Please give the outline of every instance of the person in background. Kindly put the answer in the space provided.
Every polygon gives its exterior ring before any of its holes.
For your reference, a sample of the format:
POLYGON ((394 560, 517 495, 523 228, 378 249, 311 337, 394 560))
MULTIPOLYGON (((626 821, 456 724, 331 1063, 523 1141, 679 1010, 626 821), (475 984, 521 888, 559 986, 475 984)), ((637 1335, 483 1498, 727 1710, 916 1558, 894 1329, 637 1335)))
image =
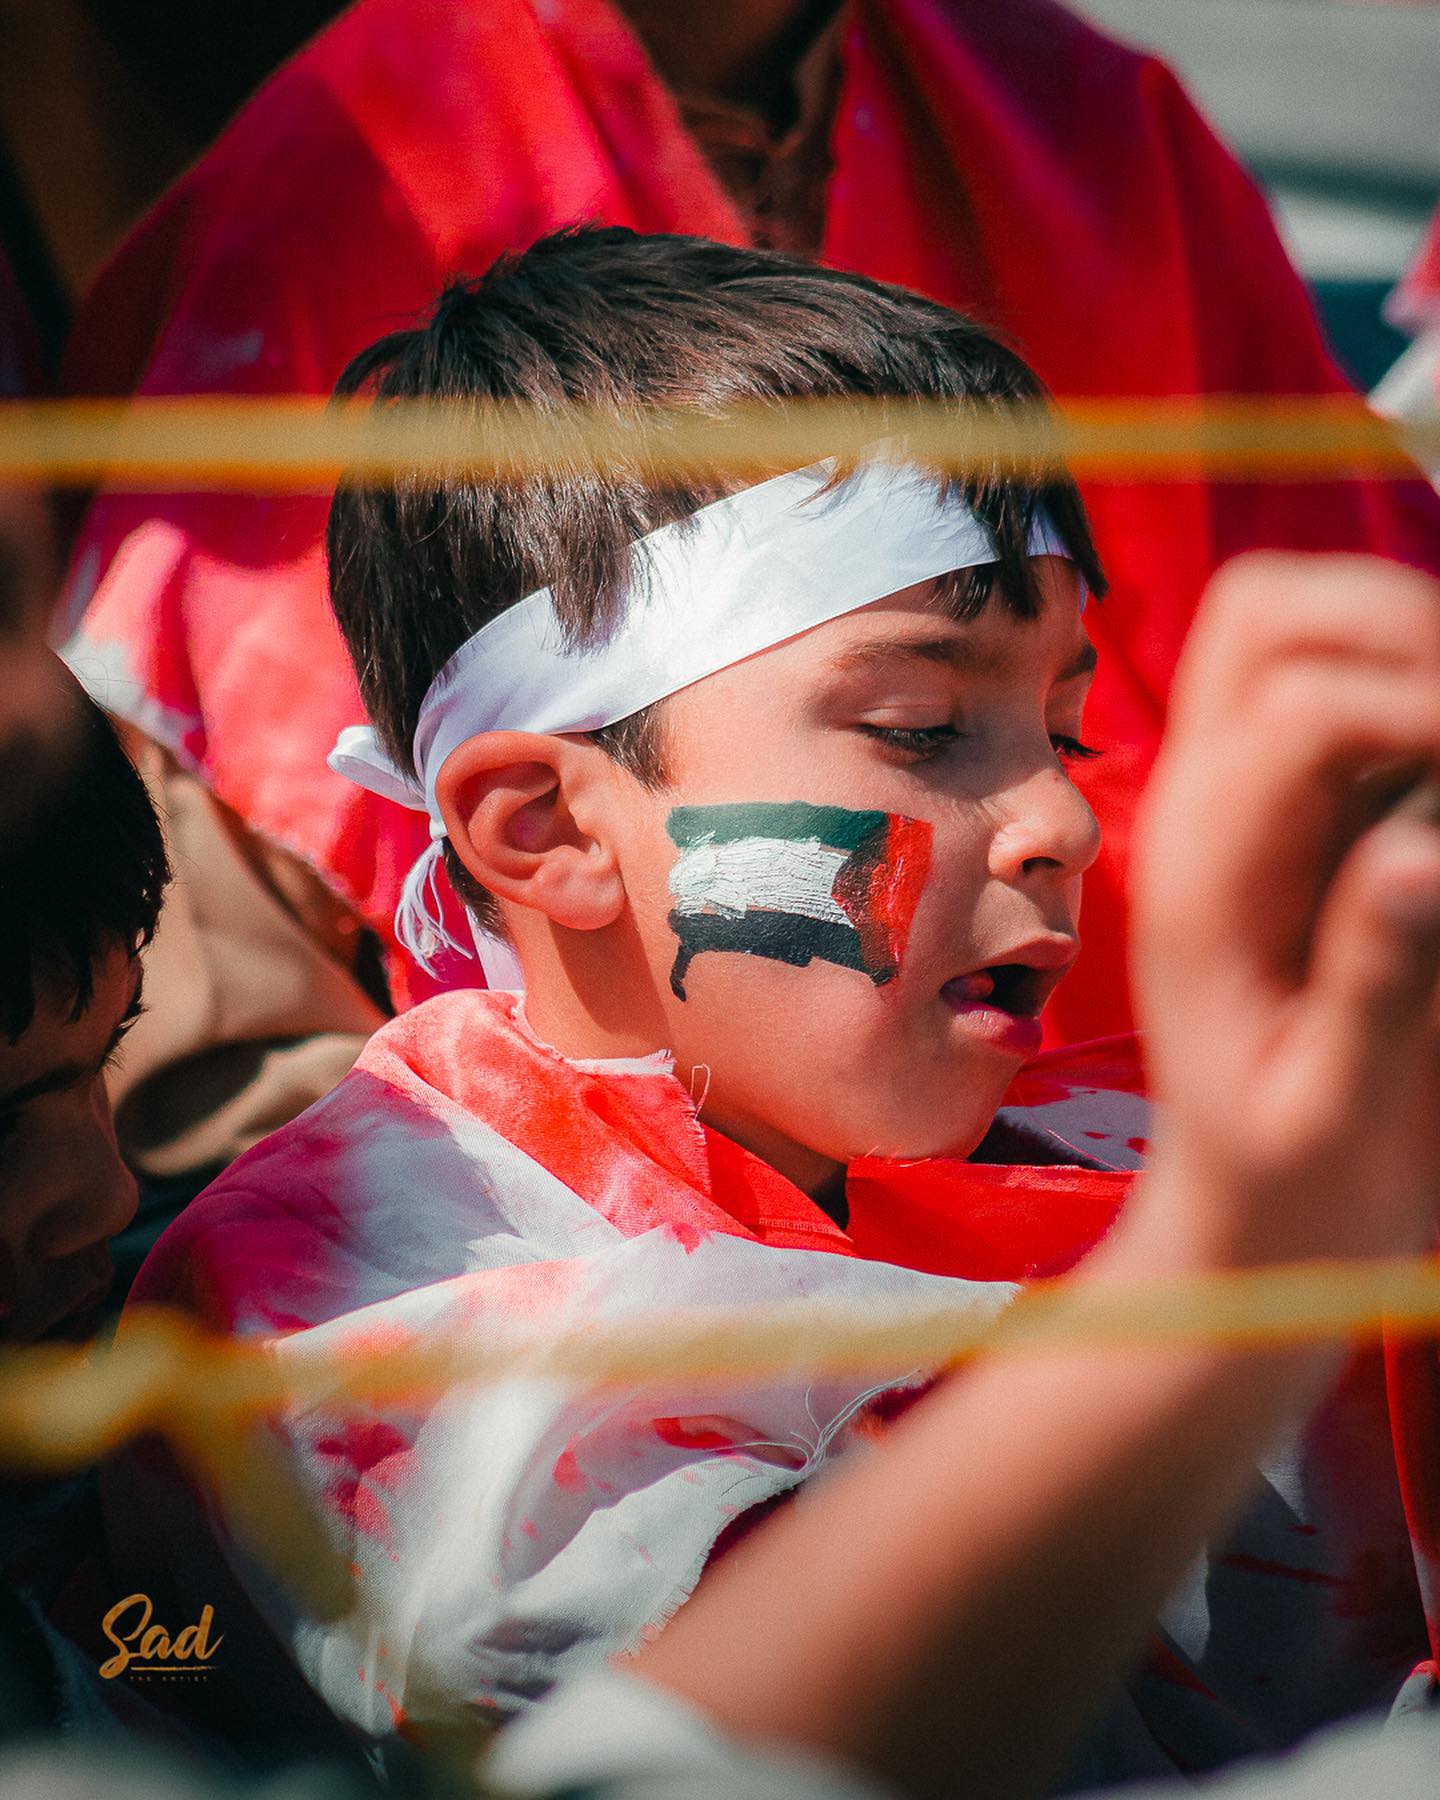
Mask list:
POLYGON ((168 871, 161 830, 145 789, 104 715, 67 677, 53 688, 63 741, 34 819, 9 832, 0 850, 0 1332, 14 1343, 51 1335, 86 1336, 111 1281, 108 1241, 131 1222, 137 1190, 116 1143, 105 1080, 123 1039, 142 1010, 142 951, 153 935, 168 871))
MULTIPOLYGON (((168 871, 160 827, 140 777, 123 753, 112 726, 42 642, 39 608, 6 606, 17 598, 0 554, 0 653, 6 677, 0 720, 0 791, 7 799, 0 825, 0 1342, 9 1347, 89 1338, 108 1299, 113 1270, 110 1243, 135 1214, 137 1184, 118 1152, 106 1087, 107 1075, 142 1002, 140 955, 153 932, 168 871)), ((93 1666, 65 1632, 43 1618, 74 1575, 95 1553, 99 1539, 93 1471, 80 1470, 70 1479, 0 1481, 0 1727, 134 1715, 133 1696, 105 1693, 93 1666)), ((0 550, 10 550, 10 572, 37 554, 25 523, 0 509, 0 550)))
MULTIPOLYGON (((279 71, 140 225, 88 291, 70 336, 63 381, 71 394, 322 394, 365 343, 418 315, 444 281, 581 218, 774 246, 911 287, 980 318, 1018 345, 1060 397, 1339 393, 1344 389, 1261 199, 1162 64, 1108 38, 1052 0, 1016 0, 1000 10, 972 0, 738 0, 732 5, 596 0, 360 0, 279 71)), ((351 789, 323 765, 337 731, 359 714, 355 685, 325 603, 320 496, 98 493, 73 546, 66 604, 73 665, 100 700, 150 743, 138 752, 169 820, 180 878, 150 968, 151 1010, 135 1035, 116 1101, 122 1144, 141 1172, 186 1187, 322 1092, 383 1014, 434 989, 390 933, 400 882, 425 842, 416 821, 387 799, 351 789)), ((1092 942, 1048 1018, 1052 1042, 1123 1030, 1129 1018, 1124 891, 1131 815, 1160 737, 1174 662, 1205 580, 1225 558, 1253 546, 1372 550, 1440 569, 1440 517, 1432 495, 1408 486, 1125 482, 1086 488, 1115 599, 1093 626, 1103 655, 1091 715, 1111 754, 1080 777, 1106 833, 1087 899, 1092 942)), ((438 966, 440 986, 475 980, 474 965, 456 957, 438 966)))

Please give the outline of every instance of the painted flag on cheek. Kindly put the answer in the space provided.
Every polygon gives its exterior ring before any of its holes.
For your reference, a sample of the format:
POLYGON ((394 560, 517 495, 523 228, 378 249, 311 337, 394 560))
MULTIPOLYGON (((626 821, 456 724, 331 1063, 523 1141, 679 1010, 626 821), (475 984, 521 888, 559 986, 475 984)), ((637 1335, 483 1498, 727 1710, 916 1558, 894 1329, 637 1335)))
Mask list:
POLYGON ((930 864, 931 826, 926 822, 875 810, 858 810, 796 802, 681 807, 671 811, 666 830, 680 852, 667 882, 674 903, 668 921, 680 942, 671 974, 671 990, 683 1001, 690 963, 704 951, 755 955, 803 968, 816 959, 861 972, 879 986, 896 975, 930 864))

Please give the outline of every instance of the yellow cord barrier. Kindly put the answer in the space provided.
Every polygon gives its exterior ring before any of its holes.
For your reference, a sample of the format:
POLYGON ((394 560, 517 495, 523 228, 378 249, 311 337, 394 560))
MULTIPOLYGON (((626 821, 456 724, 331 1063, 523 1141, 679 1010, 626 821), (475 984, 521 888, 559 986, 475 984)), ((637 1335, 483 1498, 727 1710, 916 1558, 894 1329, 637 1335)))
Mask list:
POLYGON ((1424 1335, 1440 1330, 1440 1257, 1362 1263, 1316 1263, 1148 1281, 1113 1290, 1061 1280, 1035 1283, 999 1313, 963 1302, 920 1309, 814 1302, 666 1314, 557 1331, 478 1330, 459 1335, 419 1335, 379 1351, 332 1343, 317 1352, 298 1339, 269 1344, 215 1337, 177 1314, 151 1309, 130 1315, 112 1346, 81 1351, 46 1346, 8 1352, 0 1365, 0 1464, 34 1473, 56 1473, 92 1462, 142 1433, 163 1434, 196 1478, 219 1492, 232 1525, 311 1609, 333 1618, 350 1604, 351 1578, 330 1547, 310 1501, 284 1466, 260 1421, 282 1407, 343 1408, 347 1403, 418 1400, 461 1383, 543 1375, 587 1386, 654 1379, 730 1380, 802 1370, 811 1375, 943 1367, 983 1350, 1051 1350, 1098 1344, 1143 1349, 1206 1341, 1261 1348, 1314 1340, 1362 1340, 1380 1333, 1424 1335))
POLYGON ((715 416, 655 409, 629 419, 574 406, 539 410, 514 404, 396 403, 378 411, 363 403, 334 406, 319 398, 195 397, 0 403, 0 481, 167 490, 329 491, 342 475, 386 480, 407 474, 517 477, 549 469, 625 465, 679 479, 725 474, 755 477, 833 456, 857 456, 883 439, 903 438, 906 457, 961 473, 1000 468, 1036 473, 1064 466, 1083 478, 1150 481, 1343 479, 1359 474, 1405 477, 1440 461, 1440 418, 1409 424, 1379 418, 1356 397, 1103 399, 1069 402, 1058 408, 853 399, 746 405, 715 416))
MULTIPOLYGON (((6 1354, 0 1384, 0 1464, 43 1474, 82 1466, 143 1433, 163 1434, 195 1477, 220 1494, 232 1524, 314 1614, 336 1617, 353 1603, 353 1579, 335 1555, 312 1503, 282 1462, 260 1421, 281 1407, 420 1397, 459 1382, 542 1374, 589 1384, 658 1378, 727 1379, 800 1368, 810 1373, 944 1366, 983 1349, 1056 1349, 1103 1342, 1140 1348, 1206 1340, 1254 1346, 1440 1331, 1440 1259, 1305 1266, 1169 1280, 1102 1292, 1065 1282, 1037 1283, 998 1316, 966 1306, 884 1314, 832 1303, 661 1316, 559 1334, 425 1339, 387 1352, 285 1350, 210 1336, 176 1315, 137 1313, 111 1347, 82 1352, 45 1347, 6 1354)), ((1343 479, 1358 474, 1410 477, 1440 459, 1440 421, 1403 425, 1378 418, 1354 398, 1106 400, 1008 408, 846 400, 736 409, 719 418, 655 411, 627 420, 571 408, 330 405, 317 398, 224 398, 0 403, 0 481, 167 490, 328 492, 338 479, 455 476, 521 477, 550 469, 626 465, 654 478, 757 477, 831 456, 860 456, 881 440, 897 440, 897 454, 960 474, 1007 469, 1034 475, 1062 467, 1090 480, 1343 479)))

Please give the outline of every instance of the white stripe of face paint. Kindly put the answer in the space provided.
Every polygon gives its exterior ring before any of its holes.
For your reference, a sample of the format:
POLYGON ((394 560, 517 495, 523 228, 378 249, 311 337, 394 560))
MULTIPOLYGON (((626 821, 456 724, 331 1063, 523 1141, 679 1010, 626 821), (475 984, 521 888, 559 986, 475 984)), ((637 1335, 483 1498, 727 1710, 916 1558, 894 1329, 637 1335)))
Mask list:
POLYGON ((751 910, 782 911, 817 921, 849 925, 853 922, 834 900, 832 892, 837 873, 849 859, 848 853, 813 841, 775 839, 756 836, 723 843, 701 842, 687 848, 671 868, 668 884, 677 912, 686 916, 709 912, 736 918, 751 910))

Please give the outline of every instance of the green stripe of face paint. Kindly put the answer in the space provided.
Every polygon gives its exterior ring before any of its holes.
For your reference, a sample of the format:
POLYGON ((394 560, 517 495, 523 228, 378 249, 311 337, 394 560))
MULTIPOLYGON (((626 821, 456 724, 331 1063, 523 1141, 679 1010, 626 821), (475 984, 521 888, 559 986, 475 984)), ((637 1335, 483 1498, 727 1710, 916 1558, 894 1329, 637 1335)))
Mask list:
POLYGON ((700 842, 724 843, 751 837, 776 838, 817 842, 851 854, 867 837, 887 826, 889 814, 878 810, 861 811, 797 802, 793 803, 740 803, 673 808, 666 823, 669 837, 682 851, 700 842))

